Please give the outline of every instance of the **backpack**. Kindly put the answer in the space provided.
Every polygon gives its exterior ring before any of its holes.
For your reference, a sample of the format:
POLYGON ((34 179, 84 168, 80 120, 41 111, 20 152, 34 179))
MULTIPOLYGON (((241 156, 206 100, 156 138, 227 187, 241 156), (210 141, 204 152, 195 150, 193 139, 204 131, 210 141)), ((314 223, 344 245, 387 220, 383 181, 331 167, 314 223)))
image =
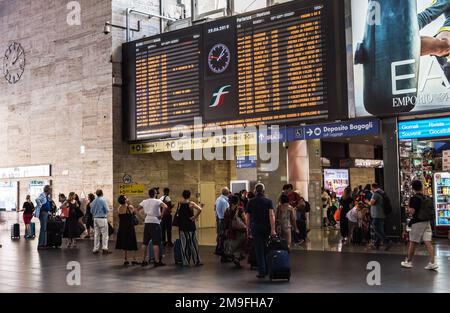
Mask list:
POLYGON ((419 210, 417 214, 417 218, 421 221, 429 221, 433 220, 435 216, 435 212, 432 198, 428 197, 424 195, 417 195, 421 200, 420 210, 419 210))
POLYGON ((383 203, 383 209, 385 216, 387 216, 391 214, 393 210, 392 204, 390 199, 387 195, 386 192, 377 191, 378 194, 382 197, 383 203))

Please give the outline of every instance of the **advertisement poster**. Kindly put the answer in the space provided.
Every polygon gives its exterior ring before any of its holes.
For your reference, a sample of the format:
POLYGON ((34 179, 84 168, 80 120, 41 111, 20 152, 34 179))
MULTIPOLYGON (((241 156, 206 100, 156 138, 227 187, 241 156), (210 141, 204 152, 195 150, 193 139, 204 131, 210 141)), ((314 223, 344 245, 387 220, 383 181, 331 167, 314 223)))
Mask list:
POLYGON ((330 192, 334 192, 336 193, 338 198, 342 197, 344 190, 349 184, 349 171, 347 170, 333 169, 325 169, 324 172, 324 185, 326 190, 327 188, 330 192))
POLYGON ((351 5, 353 68, 355 104, 355 116, 390 116, 414 112, 450 109, 450 65, 448 57, 450 53, 450 0, 388 0, 370 1, 352 0, 351 5))

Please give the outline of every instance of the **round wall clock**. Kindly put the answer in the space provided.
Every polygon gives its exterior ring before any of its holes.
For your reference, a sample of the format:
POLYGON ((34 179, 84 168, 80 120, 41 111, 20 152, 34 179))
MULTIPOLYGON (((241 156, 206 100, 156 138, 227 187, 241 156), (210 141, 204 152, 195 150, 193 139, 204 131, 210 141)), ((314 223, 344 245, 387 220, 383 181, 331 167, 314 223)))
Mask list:
POLYGON ((25 68, 25 52, 21 44, 17 43, 12 43, 7 49, 4 56, 3 67, 3 73, 5 78, 10 84, 14 84, 18 82, 21 78, 24 72, 25 68))
POLYGON ((226 45, 222 44, 218 44, 211 48, 208 58, 208 65, 210 70, 215 73, 218 74, 222 73, 229 67, 231 58, 230 51, 228 47, 226 45))

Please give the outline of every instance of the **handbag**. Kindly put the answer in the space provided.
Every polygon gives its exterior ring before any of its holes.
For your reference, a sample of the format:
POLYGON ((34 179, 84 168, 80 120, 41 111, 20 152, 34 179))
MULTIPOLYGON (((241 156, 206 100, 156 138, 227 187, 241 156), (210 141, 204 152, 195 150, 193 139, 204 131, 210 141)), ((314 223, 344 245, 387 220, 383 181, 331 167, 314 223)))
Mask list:
POLYGON ((176 210, 172 224, 172 226, 177 227, 179 227, 180 223, 179 211, 180 207, 180 202, 177 207, 177 210, 176 210))
POLYGON ((113 226, 108 222, 108 232, 109 236, 112 236, 115 232, 115 230, 113 226))
POLYGON ((64 207, 62 208, 61 209, 61 215, 60 213, 61 218, 66 219, 70 217, 70 208, 68 207, 64 207))
POLYGON ((139 225, 140 223, 138 218, 135 213, 131 213, 131 210, 130 212, 128 205, 127 208, 128 213, 132 215, 132 224, 135 226, 139 225))
POLYGON ((334 219, 336 222, 340 221, 341 211, 343 209, 339 208, 338 208, 335 213, 334 215, 334 219))

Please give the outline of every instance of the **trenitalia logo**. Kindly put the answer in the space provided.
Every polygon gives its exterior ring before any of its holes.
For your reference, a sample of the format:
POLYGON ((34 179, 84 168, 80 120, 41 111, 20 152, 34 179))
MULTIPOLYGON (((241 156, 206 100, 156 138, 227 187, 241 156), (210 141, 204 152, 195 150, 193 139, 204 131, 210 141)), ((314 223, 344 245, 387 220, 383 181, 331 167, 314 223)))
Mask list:
POLYGON ((214 108, 219 107, 224 103, 225 99, 225 95, 229 94, 230 93, 231 85, 227 85, 218 88, 213 95, 211 102, 209 106, 210 108, 214 108))

